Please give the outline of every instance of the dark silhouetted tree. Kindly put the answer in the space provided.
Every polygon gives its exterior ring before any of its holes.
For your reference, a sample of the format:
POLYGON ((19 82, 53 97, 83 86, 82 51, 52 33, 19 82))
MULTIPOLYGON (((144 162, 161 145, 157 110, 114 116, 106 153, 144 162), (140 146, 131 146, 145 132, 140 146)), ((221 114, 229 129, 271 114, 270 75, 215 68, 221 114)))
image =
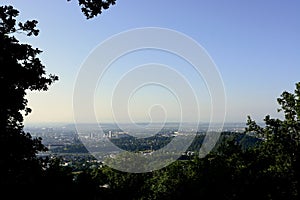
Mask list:
POLYGON ((276 119, 272 118, 268 115, 264 118, 265 124, 264 128, 260 126, 249 117, 248 120, 248 127, 245 131, 254 133, 264 141, 264 142, 260 144, 256 150, 257 155, 255 160, 247 170, 252 172, 252 177, 255 181, 253 185, 256 185, 256 191, 260 189, 260 193, 266 198, 273 199, 298 199, 300 192, 300 176, 299 178, 300 170, 300 83, 297 83, 294 93, 284 91, 277 100, 281 108, 277 110, 284 113, 284 119, 276 119))
POLYGON ((45 149, 41 142, 41 138, 32 138, 30 134, 23 131, 23 116, 31 112, 31 109, 27 107, 26 91, 31 90, 47 90, 49 85, 58 80, 58 76, 52 75, 46 76, 45 68, 38 56, 42 51, 29 45, 20 43, 16 37, 17 34, 24 34, 28 36, 37 36, 40 30, 36 29, 37 21, 35 20, 27 21, 23 23, 15 21, 19 12, 11 6, 0 6, 0 90, 2 93, 0 100, 0 184, 13 184, 30 183, 35 181, 35 176, 42 169, 39 161, 36 157, 36 153, 45 149))
MULTIPOLYGON (((88 20, 102 13, 102 11, 108 9, 110 6, 115 4, 116 2, 116 0, 78 0, 79 5, 81 8, 81 10, 88 20)), ((72 0, 68 0, 66 1, 70 1, 72 0)))

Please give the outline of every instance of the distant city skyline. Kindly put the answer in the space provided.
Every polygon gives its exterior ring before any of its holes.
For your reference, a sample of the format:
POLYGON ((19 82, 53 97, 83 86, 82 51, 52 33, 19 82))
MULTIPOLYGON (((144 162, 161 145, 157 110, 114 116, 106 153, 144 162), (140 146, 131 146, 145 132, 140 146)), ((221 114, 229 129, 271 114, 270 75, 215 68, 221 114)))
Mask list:
MULTIPOLYGON (((296 82, 300 82, 300 12, 300 2, 296 1, 259 0, 249 1, 240 1, 236 0, 220 2, 216 0, 204 1, 193 0, 188 3, 172 0, 158 1, 125 1, 117 0, 116 4, 99 16, 91 20, 86 20, 76 2, 59 1, 55 2, 4 0, 1 5, 10 4, 20 11, 19 20, 35 19, 39 21, 40 36, 31 38, 20 35, 15 36, 23 43, 29 43, 43 51, 41 58, 47 72, 58 75, 60 80, 49 88, 48 92, 28 92, 29 107, 34 111, 25 118, 25 124, 46 123, 73 123, 73 91, 76 78, 82 64, 92 50, 103 41, 111 36, 130 29, 146 27, 161 27, 178 31, 192 38, 206 50, 216 65, 222 78, 226 92, 227 104, 226 122, 246 122, 248 114, 258 121, 262 121, 265 115, 269 114, 273 117, 281 117, 276 111, 278 107, 276 100, 284 90, 293 91, 296 82)), ((122 76, 124 72, 132 67, 147 63, 159 63, 171 65, 182 74, 186 75, 194 86, 197 86, 197 95, 199 95, 201 121, 208 122, 210 117, 209 93, 206 88, 205 82, 201 79, 195 79, 193 72, 189 70, 188 64, 170 54, 154 51, 142 51, 122 57, 109 72, 113 75, 102 80, 107 90, 98 87, 95 93, 95 112, 99 121, 103 123, 112 121, 112 115, 107 106, 108 100, 105 96, 111 92, 112 83, 122 76)), ((168 121, 179 121, 176 98, 164 88, 152 86, 138 91, 128 103, 134 122, 151 122, 150 112, 154 121, 159 121, 163 111, 158 106, 149 111, 149 107, 161 103, 169 106, 169 116, 168 121)))

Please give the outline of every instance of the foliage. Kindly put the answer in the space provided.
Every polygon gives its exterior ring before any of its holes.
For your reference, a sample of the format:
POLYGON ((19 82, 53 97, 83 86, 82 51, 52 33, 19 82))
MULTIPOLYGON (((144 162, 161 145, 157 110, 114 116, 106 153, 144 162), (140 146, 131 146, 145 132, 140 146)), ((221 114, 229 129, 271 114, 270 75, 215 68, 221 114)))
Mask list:
POLYGON ((88 153, 88 151, 85 146, 81 143, 77 143, 79 144, 66 145, 65 147, 59 147, 51 150, 52 153, 88 153))
POLYGON ((107 196, 102 197, 117 199, 189 199, 196 198, 203 199, 207 198, 218 199, 299 199, 299 106, 300 82, 296 86, 295 95, 284 91, 278 101, 284 114, 284 119, 271 119, 268 115, 265 119, 266 125, 263 127, 258 126, 250 117, 248 120, 248 126, 244 134, 223 133, 222 140, 218 145, 216 149, 204 158, 200 159, 197 156, 190 160, 181 161, 177 161, 165 168, 150 173, 142 174, 130 174, 117 171, 107 167, 95 169, 100 176, 101 184, 107 184, 107 196))
POLYGON ((138 138, 130 136, 122 138, 115 139, 111 139, 112 144, 113 143, 120 148, 125 149, 123 150, 134 152, 150 150, 157 150, 165 146, 171 141, 172 137, 166 137, 158 135, 153 135, 155 136, 144 138, 138 138))
MULTIPOLYGON (((117 0, 78 0, 78 3, 81 8, 81 10, 86 17, 88 19, 89 19, 93 18, 102 13, 103 10, 107 10, 111 5, 115 5, 116 1, 117 0)), ((70 1, 72 0, 68 0, 66 1, 70 1)))
POLYGON ((34 182, 35 178, 41 169, 39 161, 36 157, 36 153, 46 149, 41 142, 41 138, 32 138, 30 134, 23 131, 23 114, 27 115, 32 110, 27 107, 26 90, 47 90, 50 85, 59 78, 54 75, 45 76, 45 68, 38 57, 42 50, 35 48, 28 44, 22 44, 14 37, 18 34, 24 34, 27 36, 37 36, 40 30, 36 29, 37 21, 35 20, 27 21, 23 23, 15 21, 19 12, 11 6, 1 6, 0 10, 0 89, 4 94, 0 100, 0 150, 1 154, 0 159, 0 170, 1 178, 0 183, 23 183, 34 182))
POLYGON ((265 185, 269 192, 267 195, 274 199, 279 198, 295 199, 299 196, 300 168, 300 83, 297 83, 294 93, 284 91, 277 100, 281 108, 277 111, 283 112, 284 116, 283 120, 271 118, 268 114, 264 119, 265 123, 265 127, 260 127, 248 116, 248 125, 247 132, 253 132, 265 141, 265 142, 256 149, 258 155, 258 159, 253 164, 260 170, 258 173, 259 177, 256 177, 260 180, 263 176, 271 182, 265 185))

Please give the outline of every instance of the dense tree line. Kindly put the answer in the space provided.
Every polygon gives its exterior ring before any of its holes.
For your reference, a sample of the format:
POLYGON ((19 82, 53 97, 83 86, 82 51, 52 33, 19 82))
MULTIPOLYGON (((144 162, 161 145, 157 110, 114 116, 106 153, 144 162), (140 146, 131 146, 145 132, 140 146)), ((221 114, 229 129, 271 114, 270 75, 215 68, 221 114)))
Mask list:
MULTIPOLYGON (((139 138, 127 135, 127 137, 119 138, 111 138, 110 141, 115 145, 124 150, 132 152, 149 151, 154 151, 158 150, 162 148, 171 142, 174 136, 167 136, 155 135, 150 137, 144 138, 139 138)), ((242 149, 247 149, 254 146, 258 145, 261 141, 259 138, 242 133, 232 132, 222 132, 220 138, 215 147, 212 151, 217 151, 218 147, 221 145, 222 141, 232 139, 236 141, 236 143, 240 145, 242 149)), ((59 147, 51 150, 52 153, 88 153, 88 151, 82 142, 80 140, 75 143, 63 147, 59 147)), ((204 133, 197 133, 193 141, 187 150, 193 152, 199 152, 204 139, 205 135, 204 133)))
MULTIPOLYGON (((269 123, 272 121, 285 124, 287 119, 282 121, 278 119, 270 119, 267 115, 266 120, 266 126, 262 128, 249 118, 247 130, 243 135, 251 134, 251 138, 255 135, 259 140, 254 143, 250 142, 250 146, 246 141, 247 148, 243 147, 241 141, 241 134, 233 134, 225 133, 216 149, 207 156, 201 159, 196 155, 192 159, 183 161, 179 160, 163 169, 147 173, 136 174, 121 172, 105 166, 101 166, 97 168, 86 169, 85 171, 72 175, 74 180, 72 183, 75 189, 79 185, 85 186, 88 182, 90 192, 95 198, 104 199, 194 199, 198 198, 227 199, 299 199, 299 175, 298 158, 299 154, 298 147, 290 145, 298 145, 299 137, 285 137, 286 130, 280 128, 275 131, 274 127, 269 123), (286 153, 285 147, 291 152, 286 153), (295 138, 294 142, 289 141, 293 138, 295 138), (281 133, 277 130, 284 131, 281 133)), ((295 134, 299 134, 299 129, 296 128, 290 133, 295 134)), ((300 84, 297 84, 297 92, 300 88, 300 84)), ((300 118, 294 115, 297 120, 300 118)))

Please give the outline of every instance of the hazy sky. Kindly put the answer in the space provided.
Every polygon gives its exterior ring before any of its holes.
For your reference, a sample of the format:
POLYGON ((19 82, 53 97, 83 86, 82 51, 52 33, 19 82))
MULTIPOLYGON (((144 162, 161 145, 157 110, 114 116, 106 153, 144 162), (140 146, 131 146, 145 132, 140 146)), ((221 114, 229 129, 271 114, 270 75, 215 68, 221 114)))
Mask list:
MULTIPOLYGON (((267 114, 278 116, 276 99, 283 90, 293 91, 295 82, 300 81, 300 2, 296 0, 283 1, 271 0, 253 0, 249 1, 231 0, 184 1, 174 0, 135 0, 125 1, 117 0, 116 5, 112 7, 101 15, 91 20, 86 20, 81 12, 76 0, 69 2, 65 0, 47 1, 20 0, 8 1, 4 0, 0 4, 12 4, 20 11, 20 20, 31 19, 39 20, 40 36, 28 39, 22 36, 18 37, 22 42, 28 42, 44 51, 40 57, 45 66, 48 73, 54 73, 61 79, 46 92, 28 92, 29 105, 34 111, 25 119, 26 123, 43 122, 73 122, 73 109, 72 102, 74 84, 81 65, 95 47, 109 37, 120 32, 135 28, 150 27, 159 27, 172 29, 184 33, 198 42, 208 53, 216 64, 224 82, 227 100, 227 108, 226 121, 231 122, 235 121, 242 122, 246 121, 246 116, 250 115, 259 122, 267 114)), ((128 70, 134 66, 152 62, 166 64, 173 66, 181 73, 191 75, 188 79, 195 88, 199 84, 198 92, 202 90, 200 106, 202 110, 202 121, 209 120, 210 107, 209 102, 209 92, 205 91, 205 85, 200 79, 193 83, 193 73, 188 71, 188 67, 184 67, 184 62, 164 52, 148 51, 150 52, 139 52, 115 63, 115 68, 111 68, 111 74, 102 81, 108 85, 110 81, 117 80, 124 72, 123 65, 128 70)), ((168 89, 153 85, 137 91, 135 96, 128 100, 130 112, 135 121, 149 121, 148 111, 155 116, 163 115, 164 111, 155 105, 163 104, 167 105, 169 120, 178 120, 179 111, 175 109, 180 104, 168 89)), ((99 120, 110 121, 112 116, 111 111, 105 106, 108 100, 105 95, 111 88, 102 91, 100 86, 95 95, 95 111, 99 120)), ((163 76, 168 74, 159 74, 163 76)))

